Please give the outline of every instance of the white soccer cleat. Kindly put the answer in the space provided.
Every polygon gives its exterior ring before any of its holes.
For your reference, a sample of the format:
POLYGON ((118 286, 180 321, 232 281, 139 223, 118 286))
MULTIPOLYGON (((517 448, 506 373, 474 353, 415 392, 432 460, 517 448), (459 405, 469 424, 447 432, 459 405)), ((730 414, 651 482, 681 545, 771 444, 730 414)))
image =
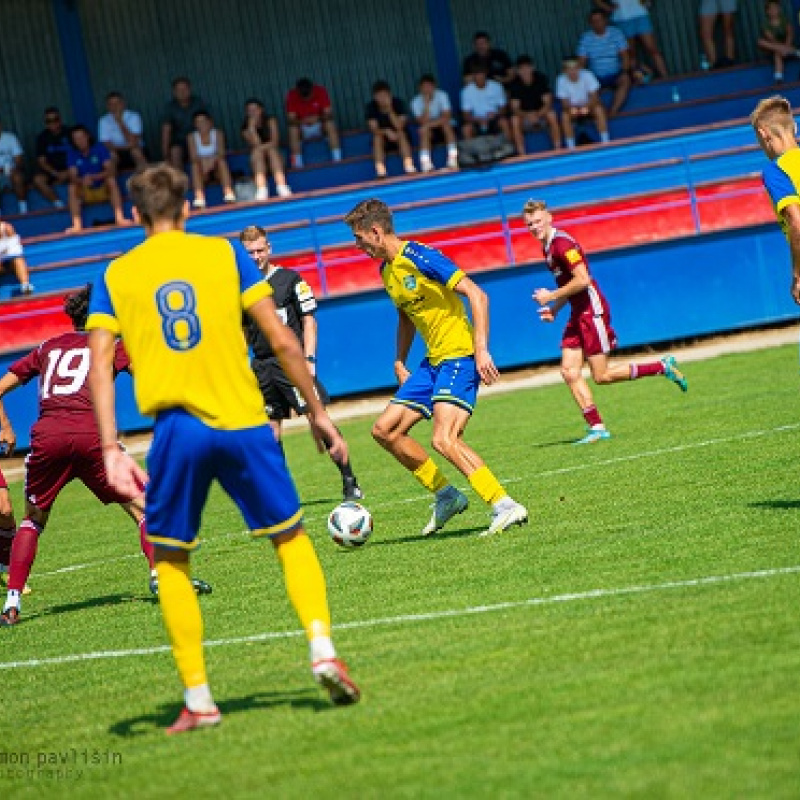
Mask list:
POLYGON ((454 489, 453 492, 442 498, 437 497, 436 502, 432 505, 433 513, 429 522, 422 530, 422 534, 426 536, 430 535, 441 529, 450 519, 466 510, 468 506, 468 500, 466 496, 459 491, 454 489))
POLYGON ((505 531, 513 525, 522 525, 528 523, 528 510, 522 505, 513 501, 513 503, 499 511, 493 512, 491 524, 487 530, 480 534, 480 536, 488 536, 505 531))

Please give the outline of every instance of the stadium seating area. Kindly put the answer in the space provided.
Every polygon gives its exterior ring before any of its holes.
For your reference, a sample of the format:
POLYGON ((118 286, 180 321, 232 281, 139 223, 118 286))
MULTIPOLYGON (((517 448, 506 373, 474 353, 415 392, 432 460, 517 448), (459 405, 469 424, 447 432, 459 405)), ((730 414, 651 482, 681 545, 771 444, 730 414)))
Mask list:
MULTIPOLYGON (((207 209, 192 216, 191 231, 229 236, 253 221, 268 227, 279 262, 301 271, 322 297, 369 289, 380 285, 374 265, 353 248, 342 217, 358 200, 378 194, 396 210, 397 229, 443 249, 469 272, 539 259, 535 244, 522 227, 519 210, 529 196, 541 197, 559 211, 559 223, 577 231, 589 252, 768 221, 772 213, 757 176, 764 163, 745 118, 760 97, 769 92, 770 74, 767 66, 748 66, 639 87, 632 93, 627 111, 612 122, 612 144, 583 147, 569 154, 545 151, 543 133, 530 137, 531 155, 498 163, 488 168, 400 177, 374 183, 367 133, 358 131, 345 137, 346 160, 340 164, 314 163, 313 142, 307 154, 310 167, 289 174, 296 193, 293 198, 207 209), (681 102, 671 100, 676 88, 681 102)), ((46 210, 11 219, 25 240, 26 254, 37 293, 32 299, 15 297, 15 285, 8 275, 0 277, 0 353, 32 344, 65 325, 59 307, 64 292, 91 280, 110 259, 142 240, 139 228, 99 227, 71 237, 57 233, 67 225, 65 213, 46 210)), ((799 82, 780 89, 794 104, 800 102, 799 82)), ((234 171, 244 172, 247 158, 235 153, 230 156, 234 171)), ((103 208, 92 210, 102 220, 103 208)))

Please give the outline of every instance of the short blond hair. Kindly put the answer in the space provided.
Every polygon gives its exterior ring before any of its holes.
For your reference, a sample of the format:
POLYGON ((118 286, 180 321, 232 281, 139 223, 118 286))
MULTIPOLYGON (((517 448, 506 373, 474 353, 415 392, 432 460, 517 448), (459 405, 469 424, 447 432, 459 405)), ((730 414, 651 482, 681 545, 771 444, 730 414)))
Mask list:
POLYGON ((261 238, 267 239, 267 232, 263 227, 255 225, 250 225, 241 231, 239 238, 242 243, 246 243, 256 241, 261 238))
POLYGON ((549 211, 544 200, 528 199, 523 208, 523 214, 531 214, 540 211, 549 211))
POLYGON ((381 228, 385 233, 390 234, 394 233, 392 214, 388 206, 381 200, 374 198, 363 200, 344 217, 344 222, 354 231, 367 231, 375 225, 381 228))
POLYGON ((776 95, 760 101, 750 116, 751 125, 755 128, 765 128, 771 133, 778 134, 795 131, 795 122, 790 102, 782 96, 776 95))

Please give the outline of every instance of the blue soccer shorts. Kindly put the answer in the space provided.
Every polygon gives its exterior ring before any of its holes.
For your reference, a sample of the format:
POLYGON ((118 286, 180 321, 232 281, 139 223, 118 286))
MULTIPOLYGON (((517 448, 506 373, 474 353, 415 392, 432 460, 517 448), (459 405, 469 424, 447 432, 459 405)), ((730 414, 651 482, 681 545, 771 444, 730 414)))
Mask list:
POLYGON ((238 507, 254 536, 273 536, 294 530, 302 524, 302 513, 297 493, 283 456, 269 425, 237 430, 218 430, 210 427, 183 410, 172 410, 159 414, 147 462, 150 479, 146 491, 147 538, 155 545, 173 549, 191 550, 197 547, 201 516, 212 482, 216 479, 238 507))
POLYGON ((418 411, 427 419, 431 419, 434 403, 445 402, 453 404, 465 409, 471 414, 475 406, 480 380, 473 355, 443 361, 434 366, 426 358, 402 385, 390 402, 407 406, 418 411))

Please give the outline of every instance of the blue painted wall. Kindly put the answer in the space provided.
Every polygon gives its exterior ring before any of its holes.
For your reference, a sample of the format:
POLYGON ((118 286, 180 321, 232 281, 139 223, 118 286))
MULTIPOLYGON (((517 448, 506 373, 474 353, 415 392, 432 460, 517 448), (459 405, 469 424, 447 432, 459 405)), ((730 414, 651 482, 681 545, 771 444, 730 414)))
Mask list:
MULTIPOLYGON (((686 238, 673 241, 606 252, 590 257, 591 269, 609 299, 621 347, 630 347, 799 318, 799 312, 788 294, 788 255, 785 241, 775 225, 686 238)), ((392 387, 397 313, 384 293, 378 291, 322 301, 318 317, 320 331, 319 374, 334 398, 392 387)), ((507 369, 558 359, 562 324, 546 325, 539 322, 530 295, 534 288, 551 285, 553 281, 542 262, 471 275, 489 293, 491 316, 491 349, 498 367, 507 369)), ((17 431, 20 448, 28 445, 28 430, 36 415, 36 397, 33 385, 10 394, 4 401, 17 431)), ((128 432, 147 427, 149 422, 136 411, 130 379, 124 375, 117 380, 119 428, 128 432)), ((4 372, 14 358, 0 358, 0 372, 4 372)), ((416 342, 410 364, 423 355, 416 342)))

